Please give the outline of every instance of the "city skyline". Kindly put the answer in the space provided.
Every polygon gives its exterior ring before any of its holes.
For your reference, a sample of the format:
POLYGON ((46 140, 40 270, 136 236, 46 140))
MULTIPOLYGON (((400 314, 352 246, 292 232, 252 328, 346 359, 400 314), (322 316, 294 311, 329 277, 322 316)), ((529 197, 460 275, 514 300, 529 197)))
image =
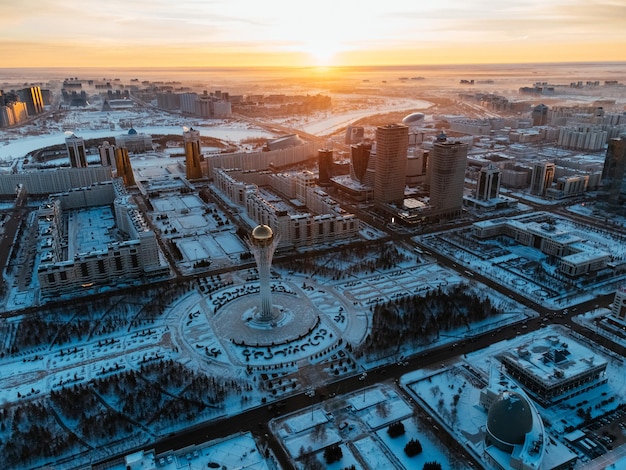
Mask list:
POLYGON ((469 4, 451 0, 421 4, 399 0, 391 5, 378 2, 316 2, 314 7, 288 4, 273 0, 267 2, 217 1, 208 3, 186 0, 172 4, 166 0, 126 3, 112 0, 104 4, 92 1, 59 3, 39 0, 27 0, 24 8, 8 12, 0 40, 3 46, 5 67, 126 66, 335 66, 386 65, 614 61, 626 61, 626 37, 622 29, 622 20, 626 15, 626 6, 614 1, 583 2, 579 0, 539 2, 535 0, 521 4, 483 0, 469 4))

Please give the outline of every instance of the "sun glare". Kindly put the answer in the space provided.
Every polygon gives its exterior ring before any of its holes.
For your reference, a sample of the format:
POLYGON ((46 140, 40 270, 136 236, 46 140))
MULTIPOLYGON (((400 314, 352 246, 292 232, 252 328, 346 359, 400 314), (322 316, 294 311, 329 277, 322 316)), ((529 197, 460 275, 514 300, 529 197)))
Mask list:
POLYGON ((324 66, 335 65, 333 62, 337 54, 340 50, 340 46, 336 43, 329 41, 320 41, 316 40, 308 43, 305 45, 304 50, 311 58, 314 63, 311 65, 324 66))

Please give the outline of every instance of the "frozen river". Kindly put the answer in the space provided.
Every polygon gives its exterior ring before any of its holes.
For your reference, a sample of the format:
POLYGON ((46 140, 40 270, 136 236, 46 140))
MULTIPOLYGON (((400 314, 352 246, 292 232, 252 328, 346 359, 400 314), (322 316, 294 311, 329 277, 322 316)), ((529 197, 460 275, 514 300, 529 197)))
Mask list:
MULTIPOLYGON (((289 123, 291 127, 298 128, 307 133, 315 135, 327 135, 362 118, 376 114, 401 111, 412 112, 425 110, 433 104, 427 101, 414 99, 388 99, 383 103, 362 109, 353 110, 340 113, 327 113, 303 120, 289 123)), ((0 161, 6 162, 21 158, 33 151, 48 146, 63 144, 68 134, 58 130, 50 133, 34 136, 19 136, 13 131, 0 132, 0 161)), ((238 142, 248 138, 271 138, 277 136, 264 129, 252 127, 245 123, 234 121, 223 121, 217 125, 193 125, 195 129, 199 130, 202 136, 214 137, 223 140, 238 142)), ((187 118, 180 117, 180 124, 160 126, 137 126, 137 132, 153 135, 182 134, 184 125, 188 125, 187 118)), ((78 128, 73 131, 78 136, 87 139, 109 138, 124 134, 123 130, 97 129, 82 129, 78 128)), ((102 113, 93 113, 94 119, 102 118, 102 113)))

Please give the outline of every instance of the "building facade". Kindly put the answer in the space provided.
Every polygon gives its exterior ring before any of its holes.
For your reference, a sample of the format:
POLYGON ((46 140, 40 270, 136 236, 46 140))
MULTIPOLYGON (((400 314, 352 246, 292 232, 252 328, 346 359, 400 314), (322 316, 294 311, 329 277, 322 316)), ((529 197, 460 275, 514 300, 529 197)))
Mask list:
POLYGON ((499 194, 501 174, 500 169, 491 163, 481 169, 478 176, 476 191, 476 198, 480 200, 486 200, 498 198, 499 194))
POLYGON ((169 274, 169 267, 161 261, 155 233, 149 229, 137 207, 136 207, 118 179, 86 188, 72 190, 62 194, 53 195, 40 207, 37 216, 39 238, 38 243, 38 254, 40 261, 37 271, 41 295, 47 297, 70 294, 83 289, 129 282, 142 277, 164 276, 169 274), (77 221, 76 211, 97 206, 114 207, 112 214, 115 225, 123 235, 124 241, 110 240, 104 244, 75 241, 85 233, 77 221))
POLYGON ((626 166, 626 133, 619 138, 613 139, 609 141, 606 155, 602 173, 602 185, 607 194, 608 202, 613 205, 622 205, 626 191, 626 180, 625 176, 626 166))
POLYGON ((124 147, 119 147, 115 149, 115 159, 117 171, 117 176, 121 178, 125 186, 132 186, 136 184, 132 167, 130 161, 128 150, 124 147))
POLYGON ((109 141, 104 141, 98 148, 101 164, 103 166, 110 166, 114 171, 117 168, 116 163, 115 152, 116 148, 114 145, 110 145, 109 141))
POLYGON ((404 199, 408 144, 408 126, 397 124, 391 124, 384 126, 378 126, 376 132, 376 151, 374 185, 374 202, 378 204, 392 204, 401 205, 404 199))
POLYGON ((318 180, 320 185, 330 185, 330 179, 332 176, 333 154, 333 150, 324 148, 318 150, 318 160, 319 176, 318 180))
POLYGON ((195 130, 192 128, 183 132, 183 139, 185 151, 186 177, 189 180, 202 178, 203 175, 200 161, 201 159, 201 148, 200 135, 199 131, 195 130))
POLYGON ((530 191, 532 195, 544 196, 546 192, 552 185, 555 176, 556 166, 554 163, 546 162, 535 162, 533 166, 530 191))
POLYGON ((444 134, 434 143, 430 158, 430 204, 432 208, 432 214, 442 217, 454 217, 460 215, 462 211, 465 174, 467 160, 468 144, 448 141, 444 134))
POLYGON ((74 134, 73 134, 65 139, 66 147, 69 160, 71 168, 84 168, 88 166, 87 161, 86 154, 86 150, 84 140, 82 137, 78 137, 74 134))

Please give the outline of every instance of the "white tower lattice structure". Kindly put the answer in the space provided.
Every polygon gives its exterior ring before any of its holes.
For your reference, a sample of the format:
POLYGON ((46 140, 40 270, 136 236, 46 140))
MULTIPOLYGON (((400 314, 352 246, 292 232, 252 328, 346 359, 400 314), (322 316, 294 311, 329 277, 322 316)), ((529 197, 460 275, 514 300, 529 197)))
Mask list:
POLYGON ((270 281, 270 272, 272 259, 277 243, 277 238, 270 227, 266 225, 260 225, 254 228, 249 239, 249 246, 254 256, 256 262, 259 277, 260 293, 260 309, 255 319, 260 323, 273 324, 275 320, 272 303, 270 281))

